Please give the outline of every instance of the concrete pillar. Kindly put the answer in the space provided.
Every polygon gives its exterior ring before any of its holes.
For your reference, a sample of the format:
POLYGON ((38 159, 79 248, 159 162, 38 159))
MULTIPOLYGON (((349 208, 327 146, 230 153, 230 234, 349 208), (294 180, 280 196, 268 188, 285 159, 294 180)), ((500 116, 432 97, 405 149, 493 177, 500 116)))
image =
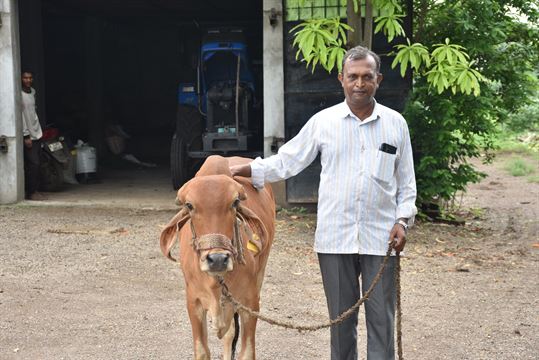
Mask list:
POLYGON ((21 70, 29 70, 34 72, 34 82, 33 86, 36 90, 37 113, 42 127, 46 124, 45 89, 45 70, 44 55, 43 32, 42 7, 42 0, 19 0, 18 3, 20 38, 21 70))
POLYGON ((7 152, 0 151, 0 204, 16 203, 24 198, 24 182, 22 138, 22 125, 20 100, 21 96, 19 44, 18 17, 17 0, 0 0, 0 139, 3 135, 7 145, 7 152))
POLYGON ((263 0, 263 68, 264 90, 264 155, 269 156, 274 153, 276 149, 275 145, 283 141, 285 136, 284 117, 284 82, 283 49, 283 29, 282 0, 263 0))
MULTIPOLYGON (((284 142, 285 134, 284 111, 284 98, 283 33, 283 4, 282 0, 263 0, 263 64, 264 94, 264 156, 267 157, 275 153, 279 146, 284 142)), ((285 182, 283 182, 273 184, 274 191, 277 203, 284 206, 286 202, 285 182)))

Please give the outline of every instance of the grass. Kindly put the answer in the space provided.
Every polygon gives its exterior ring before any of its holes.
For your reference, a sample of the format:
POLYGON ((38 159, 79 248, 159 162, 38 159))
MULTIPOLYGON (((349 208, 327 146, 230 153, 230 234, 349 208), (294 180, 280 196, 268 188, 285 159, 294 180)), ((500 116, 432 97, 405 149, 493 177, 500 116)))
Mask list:
POLYGON ((539 183, 539 175, 532 175, 527 178, 528 180, 528 182, 533 183, 539 183))
POLYGON ((526 176, 531 174, 535 172, 535 167, 531 165, 522 158, 518 157, 519 158, 514 158, 509 161, 506 165, 506 170, 513 176, 526 176))
POLYGON ((493 140, 494 140, 494 146, 496 149, 495 153, 508 154, 517 154, 530 156, 538 158, 539 152, 539 132, 535 131, 523 131, 515 132, 508 129, 500 129, 500 130, 493 140))
POLYGON ((533 148, 528 145, 527 143, 521 142, 514 138, 506 138, 498 141, 497 144, 499 148, 497 152, 502 153, 508 153, 529 154, 533 154, 534 152, 533 148))
POLYGON ((485 213, 485 209, 483 208, 473 208, 473 207, 468 209, 469 215, 474 219, 481 219, 484 217, 485 213))
MULTIPOLYGON (((534 173, 539 167, 539 134, 536 132, 529 132, 517 133, 505 132, 505 136, 496 138, 495 145, 498 147, 497 154, 510 154, 521 155, 511 159, 506 163, 505 168, 512 176, 527 176, 534 173)), ((539 181, 539 176, 533 175, 527 178, 529 182, 538 183, 539 181)))

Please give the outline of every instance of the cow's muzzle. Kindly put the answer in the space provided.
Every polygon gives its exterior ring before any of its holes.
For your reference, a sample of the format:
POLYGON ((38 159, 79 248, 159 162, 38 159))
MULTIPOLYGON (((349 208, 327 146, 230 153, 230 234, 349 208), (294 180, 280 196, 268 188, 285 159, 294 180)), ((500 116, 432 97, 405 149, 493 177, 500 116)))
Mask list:
POLYGON ((219 273, 229 271, 229 265, 232 265, 229 254, 225 253, 213 253, 208 255, 206 258, 206 262, 208 267, 208 272, 219 273))
POLYGON ((196 241, 195 245, 200 257, 200 267, 202 271, 208 272, 213 274, 217 273, 221 273, 233 270, 233 257, 237 255, 236 250, 231 241, 227 236, 220 234, 207 234, 202 236, 196 241))

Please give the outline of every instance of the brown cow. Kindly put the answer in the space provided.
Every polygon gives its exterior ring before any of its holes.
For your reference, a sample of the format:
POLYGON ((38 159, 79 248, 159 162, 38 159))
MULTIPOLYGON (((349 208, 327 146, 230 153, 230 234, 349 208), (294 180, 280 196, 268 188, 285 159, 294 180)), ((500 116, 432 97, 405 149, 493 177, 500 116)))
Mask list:
MULTIPOLYGON (((271 188, 267 187, 259 191, 253 188, 249 180, 241 177, 232 178, 228 166, 247 163, 251 160, 237 157, 226 158, 219 156, 211 156, 205 162, 194 178, 188 182, 178 191, 177 198, 181 208, 177 215, 173 218, 162 232, 160 240, 162 253, 174 260, 169 253, 179 233, 179 261, 185 279, 188 312, 192 328, 195 359, 211 359, 208 345, 206 317, 209 313, 218 338, 222 339, 224 348, 224 359, 232 359, 234 355, 233 342, 238 339, 233 318, 237 319, 232 306, 227 302, 221 304, 221 290, 215 275, 223 275, 228 288, 235 298, 245 305, 257 311, 259 310, 259 297, 266 265, 274 235, 275 205, 271 188)), ((257 319, 241 312, 241 347, 239 358, 245 360, 255 359, 255 334, 257 319)))

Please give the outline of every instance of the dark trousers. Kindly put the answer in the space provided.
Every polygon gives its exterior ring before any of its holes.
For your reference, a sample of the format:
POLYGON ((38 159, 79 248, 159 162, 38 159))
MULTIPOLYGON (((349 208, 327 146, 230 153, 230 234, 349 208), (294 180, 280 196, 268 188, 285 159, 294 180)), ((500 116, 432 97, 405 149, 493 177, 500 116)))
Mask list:
MULTIPOLYGON (((355 254, 325 254, 319 253, 318 257, 330 316, 332 320, 356 303, 362 293, 366 292, 383 262, 384 256, 361 255, 355 254), (360 287, 359 280, 360 274, 362 279, 360 287)), ((387 264, 382 277, 375 287, 368 300, 364 302, 367 331, 367 360, 394 360, 394 320, 396 296, 394 282, 395 259, 393 256, 387 264)), ((356 313, 340 324, 331 327, 331 360, 357 360, 358 356, 357 345, 357 329, 358 317, 356 313)))
POLYGON ((24 159, 25 181, 25 191, 27 197, 34 193, 38 190, 39 184, 40 162, 41 140, 33 140, 31 148, 24 146, 24 159))

